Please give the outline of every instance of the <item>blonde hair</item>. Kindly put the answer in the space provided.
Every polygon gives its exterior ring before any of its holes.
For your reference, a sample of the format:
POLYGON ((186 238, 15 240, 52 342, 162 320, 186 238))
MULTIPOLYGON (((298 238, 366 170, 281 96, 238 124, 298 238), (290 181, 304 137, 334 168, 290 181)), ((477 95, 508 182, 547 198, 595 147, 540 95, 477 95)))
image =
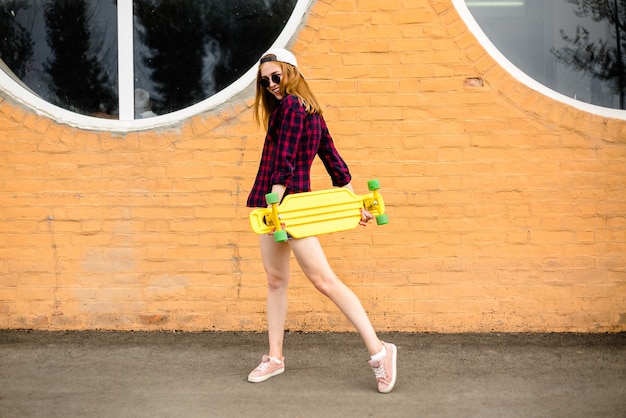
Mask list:
MULTIPOLYGON (((285 97, 289 95, 293 95, 297 96, 308 114, 322 114, 322 110, 317 100, 311 90, 308 84, 297 68, 289 64, 277 61, 272 61, 280 65, 282 72, 282 76, 280 84, 281 95, 285 97)), ((267 129, 270 115, 278 106, 280 102, 274 95, 261 85, 261 72, 260 67, 257 72, 256 89, 256 93, 254 105, 254 119, 259 126, 262 119, 265 128, 267 129)))

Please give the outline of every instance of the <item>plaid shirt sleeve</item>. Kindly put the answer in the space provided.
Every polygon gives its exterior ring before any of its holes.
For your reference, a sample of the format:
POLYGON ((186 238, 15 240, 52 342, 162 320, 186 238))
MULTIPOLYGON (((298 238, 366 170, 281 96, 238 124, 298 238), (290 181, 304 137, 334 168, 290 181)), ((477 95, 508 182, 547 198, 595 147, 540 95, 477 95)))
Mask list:
POLYGON ((321 118, 322 135, 320 145, 317 153, 320 159, 323 163, 332 180, 333 187, 341 187, 347 185, 351 180, 351 176, 347 165, 336 149, 332 138, 323 118, 321 118))

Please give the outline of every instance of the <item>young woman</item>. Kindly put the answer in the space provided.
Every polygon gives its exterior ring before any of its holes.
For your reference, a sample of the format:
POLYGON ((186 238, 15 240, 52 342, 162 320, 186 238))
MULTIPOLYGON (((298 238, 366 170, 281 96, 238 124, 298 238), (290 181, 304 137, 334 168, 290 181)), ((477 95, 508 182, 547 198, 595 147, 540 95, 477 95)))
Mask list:
MULTIPOLYGON (((318 155, 328 171, 334 186, 352 189, 349 169, 337 151, 323 118, 321 108, 298 68, 295 56, 285 49, 274 49, 265 53, 261 58, 257 75, 254 117, 258 124, 262 120, 267 130, 258 173, 247 202, 247 207, 266 207, 265 194, 272 192, 278 193, 280 200, 287 194, 310 191, 310 170, 314 157, 318 155)), ((258 383, 284 372, 283 341, 284 327, 287 310, 287 292, 290 269, 290 256, 292 252, 305 275, 320 292, 332 300, 359 332, 371 357, 370 364, 378 381, 378 390, 383 393, 391 392, 395 383, 397 350, 396 346, 379 340, 367 315, 358 298, 335 274, 329 264, 317 237, 290 239, 284 243, 276 243, 272 235, 261 235, 260 248, 268 283, 267 310, 269 353, 263 356, 261 363, 248 376, 249 382, 258 383)), ((365 225, 373 216, 363 209, 361 224, 365 225)))

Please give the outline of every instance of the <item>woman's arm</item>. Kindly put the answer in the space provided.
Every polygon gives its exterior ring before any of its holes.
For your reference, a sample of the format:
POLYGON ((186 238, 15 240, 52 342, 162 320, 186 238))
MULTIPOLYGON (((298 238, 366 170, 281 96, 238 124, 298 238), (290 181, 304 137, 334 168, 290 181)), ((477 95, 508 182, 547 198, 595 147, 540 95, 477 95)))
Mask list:
POLYGON ((277 194, 279 198, 278 201, 281 202, 284 196, 286 189, 285 185, 279 184, 274 184, 272 187, 271 192, 277 194))
POLYGON ((321 123, 322 135, 320 146, 318 150, 318 155, 325 167, 331 178, 333 186, 342 187, 350 183, 351 179, 351 175, 347 165, 338 152, 334 145, 334 142, 322 117, 321 123))

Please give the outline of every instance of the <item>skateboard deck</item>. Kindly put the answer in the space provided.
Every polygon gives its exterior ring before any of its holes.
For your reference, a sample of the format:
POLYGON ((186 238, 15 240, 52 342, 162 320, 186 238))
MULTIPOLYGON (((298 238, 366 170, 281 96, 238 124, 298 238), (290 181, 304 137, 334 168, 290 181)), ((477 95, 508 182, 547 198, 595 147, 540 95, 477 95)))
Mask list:
POLYGON ((370 194, 358 195, 345 188, 336 188, 325 190, 293 194, 287 195, 279 205, 277 194, 271 193, 265 196, 269 207, 256 209, 250 213, 250 221, 253 231, 258 234, 268 234, 273 232, 275 241, 280 242, 286 241, 289 237, 299 238, 336 232, 352 229, 359 225, 361 218, 361 209, 365 209, 374 216, 378 225, 382 225, 388 223, 383 197, 379 192, 379 184, 377 180, 371 180, 368 184, 370 194))

